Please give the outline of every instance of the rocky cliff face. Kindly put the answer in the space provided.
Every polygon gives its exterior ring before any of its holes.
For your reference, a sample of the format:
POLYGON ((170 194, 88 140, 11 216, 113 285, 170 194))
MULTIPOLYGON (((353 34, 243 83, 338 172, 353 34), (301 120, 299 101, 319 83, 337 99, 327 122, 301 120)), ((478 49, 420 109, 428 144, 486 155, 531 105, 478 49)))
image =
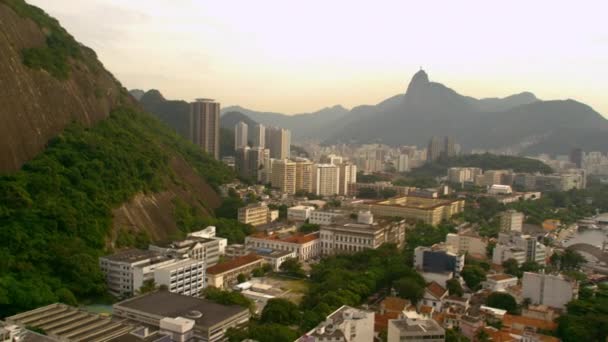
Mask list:
MULTIPOLYGON (((25 49, 42 47, 46 45, 48 31, 30 18, 21 16, 0 0, 0 90, 0 156, 0 172, 16 171, 27 161, 43 150, 48 141, 57 135, 71 122, 76 121, 87 125, 91 125, 107 116, 112 108, 120 102, 122 91, 119 84, 109 72, 105 71, 92 50, 82 47, 82 59, 69 59, 70 71, 68 79, 57 79, 46 71, 33 69, 24 65, 22 54, 25 49)), ((128 100, 123 95, 122 100, 128 100)))

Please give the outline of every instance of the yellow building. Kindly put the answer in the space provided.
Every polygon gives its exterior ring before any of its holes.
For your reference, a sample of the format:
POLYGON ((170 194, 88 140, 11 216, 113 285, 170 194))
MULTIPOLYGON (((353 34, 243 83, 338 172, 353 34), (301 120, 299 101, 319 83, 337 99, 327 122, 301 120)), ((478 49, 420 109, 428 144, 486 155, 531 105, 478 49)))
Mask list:
POLYGON ((275 160, 272 164, 271 183, 273 188, 279 188, 283 193, 290 194, 295 194, 296 190, 296 163, 292 161, 286 160, 275 160))
POLYGON ((254 226, 262 225, 268 223, 269 209, 265 204, 260 203, 256 203, 238 209, 238 221, 245 224, 250 224, 254 226))
POLYGON ((401 217, 407 219, 419 220, 428 224, 437 225, 443 220, 447 220, 456 214, 463 212, 465 201, 461 199, 443 199, 408 196, 404 196, 368 203, 357 204, 357 207, 364 209, 369 209, 373 214, 378 216, 401 217))

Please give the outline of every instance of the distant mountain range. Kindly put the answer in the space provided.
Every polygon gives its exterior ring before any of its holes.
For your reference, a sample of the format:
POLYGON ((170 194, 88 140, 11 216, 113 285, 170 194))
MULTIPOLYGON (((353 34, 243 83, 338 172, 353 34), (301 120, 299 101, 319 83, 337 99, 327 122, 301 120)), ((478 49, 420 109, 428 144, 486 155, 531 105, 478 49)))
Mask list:
POLYGON ((410 144, 425 145, 432 135, 451 135, 466 149, 508 149, 523 153, 566 153, 576 146, 588 151, 608 151, 608 121, 589 106, 573 100, 542 101, 529 91, 503 98, 492 98, 478 99, 462 95, 442 84, 430 81, 426 72, 421 70, 414 75, 405 93, 391 97, 375 105, 364 105, 348 110, 340 106, 329 107, 313 113, 290 115, 275 113, 258 112, 237 106, 225 107, 222 112, 239 112, 257 122, 268 125, 275 125, 291 129, 296 140, 311 138, 330 143, 348 142, 361 143, 380 142, 392 145, 410 144))

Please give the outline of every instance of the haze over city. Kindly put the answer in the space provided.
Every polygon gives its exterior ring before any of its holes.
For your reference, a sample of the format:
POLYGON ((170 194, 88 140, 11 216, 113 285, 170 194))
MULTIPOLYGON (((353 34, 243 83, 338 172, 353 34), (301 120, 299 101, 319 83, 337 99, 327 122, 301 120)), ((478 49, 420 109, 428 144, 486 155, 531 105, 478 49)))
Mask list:
POLYGON ((298 3, 279 1, 250 2, 246 1, 207 1, 33 0, 61 22, 79 41, 95 49, 103 63, 129 88, 159 88, 166 97, 189 100, 202 95, 220 100, 223 105, 238 105, 257 110, 282 112, 287 114, 313 111, 338 104, 348 107, 377 103, 392 95, 404 92, 411 76, 421 66, 430 73, 431 80, 444 83, 464 95, 479 97, 502 97, 529 90, 543 100, 572 98, 590 105, 604 116, 608 115, 607 80, 608 27, 605 23, 606 3, 602 1, 581 1, 576 6, 566 1, 511 1, 500 6, 486 1, 447 2, 439 1, 412 2, 398 1, 310 1, 298 3))

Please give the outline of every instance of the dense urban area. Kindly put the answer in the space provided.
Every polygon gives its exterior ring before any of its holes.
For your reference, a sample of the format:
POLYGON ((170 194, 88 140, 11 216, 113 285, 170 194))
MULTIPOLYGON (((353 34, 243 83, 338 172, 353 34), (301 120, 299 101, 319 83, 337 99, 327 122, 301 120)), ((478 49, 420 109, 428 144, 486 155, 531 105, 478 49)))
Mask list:
MULTIPOLYGON (((279 342, 521 341, 526 342, 573 341, 605 341, 608 335, 608 158, 606 151, 585 150, 574 145, 565 153, 526 154, 506 149, 465 148, 453 135, 429 136, 424 146, 358 142, 338 143, 307 138, 283 126, 260 123, 233 108, 222 112, 219 101, 202 97, 191 102, 165 100, 157 90, 126 92, 111 75, 107 90, 97 78, 86 99, 113 98, 110 112, 93 125, 70 119, 36 154, 17 169, 0 175, 0 342, 77 341, 103 342, 240 341, 279 342)), ((41 46, 24 48, 12 63, 51 82, 69 82, 76 72, 103 78, 107 74, 92 52, 79 44, 46 13, 19 0, 0 0, 0 28, 6 11, 11 21, 32 23, 48 36, 41 46)), ((428 77, 422 69, 414 77, 406 95, 413 94, 428 77)))

